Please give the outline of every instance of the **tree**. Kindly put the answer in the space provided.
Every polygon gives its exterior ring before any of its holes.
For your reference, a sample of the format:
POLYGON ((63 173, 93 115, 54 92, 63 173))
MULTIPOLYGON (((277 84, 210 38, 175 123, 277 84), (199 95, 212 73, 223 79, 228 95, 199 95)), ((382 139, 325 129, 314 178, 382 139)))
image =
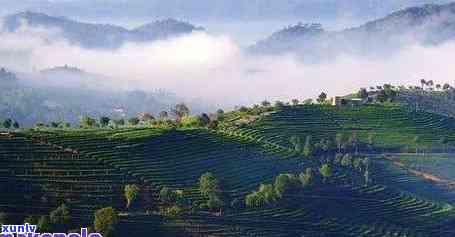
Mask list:
POLYGON ((124 126, 125 124, 125 120, 123 119, 115 119, 117 120, 113 120, 113 122, 115 125, 116 126, 124 126))
POLYGON ((159 119, 163 120, 168 118, 168 112, 166 111, 161 111, 159 114, 159 119))
POLYGON ((128 184, 130 185, 126 185, 124 189, 124 194, 127 201, 126 209, 127 207, 127 209, 131 206, 132 202, 136 199, 140 190, 140 189, 137 185, 133 184, 128 184))
POLYGON ((342 159, 341 161, 341 165, 347 167, 351 166, 352 164, 352 156, 349 154, 345 154, 342 159))
POLYGON ((445 83, 442 88, 443 88, 444 91, 446 91, 450 89, 450 85, 446 83, 445 83))
POLYGON ((57 229, 61 230, 65 230, 70 223, 71 217, 69 208, 64 204, 62 204, 56 209, 50 213, 50 222, 55 225, 56 225, 57 229))
POLYGON ((427 86, 429 86, 432 91, 434 83, 433 80, 429 80, 431 81, 427 81, 427 86))
POLYGON ((340 133, 338 133, 337 132, 336 137, 335 139, 337 144, 338 150, 338 152, 341 152, 341 148, 343 144, 344 140, 344 134, 340 133))
POLYGON ((357 97, 363 99, 369 98, 368 97, 368 93, 366 89, 367 88, 361 88, 357 94, 357 97))
POLYGON ((218 181, 212 173, 209 172, 202 174, 199 180, 199 186, 200 192, 202 196, 207 198, 213 193, 218 193, 221 191, 220 186, 218 181))
POLYGON ((12 124, 13 123, 11 119, 5 119, 2 124, 4 128, 8 129, 11 128, 12 124))
POLYGON ((367 143, 371 151, 373 150, 374 142, 374 136, 376 136, 372 133, 371 132, 368 136, 367 141, 367 143))
POLYGON ((294 175, 288 174, 279 174, 275 179, 274 185, 274 189, 278 197, 280 198, 284 197, 289 194, 293 193, 297 189, 299 181, 294 175))
POLYGON ((139 124, 140 120, 136 117, 133 117, 129 119, 128 122, 131 126, 135 126, 139 124))
POLYGON ((270 107, 271 105, 271 103, 269 101, 265 100, 261 102, 261 105, 264 107, 270 107))
POLYGON ((167 187, 163 187, 160 191, 159 196, 159 200, 164 203, 167 204, 175 203, 177 199, 176 194, 174 191, 167 187))
POLYGON ((425 79, 421 79, 420 82, 423 89, 424 89, 424 87, 427 83, 425 79))
POLYGON ((439 90, 442 88, 441 84, 436 84, 436 89, 439 90))
POLYGON ((302 142, 300 138, 296 136, 292 136, 290 139, 290 143, 293 145, 293 149, 295 153, 301 153, 303 151, 302 146, 302 142))
POLYGON ((199 117, 198 115, 199 122, 200 120, 200 125, 205 127, 206 126, 211 122, 210 118, 209 117, 206 113, 202 113, 199 117))
POLYGON ((13 125, 12 125, 14 129, 19 129, 20 127, 19 123, 16 121, 14 121, 13 125))
POLYGON ((299 105, 299 100, 297 99, 292 99, 292 101, 291 101, 293 106, 295 106, 299 105))
POLYGON ((323 182, 325 183, 329 177, 330 178, 332 175, 332 170, 329 164, 323 164, 319 169, 319 171, 323 178, 323 182))
POLYGON ((47 233, 51 231, 50 221, 48 216, 41 216, 38 221, 37 225, 37 229, 42 233, 47 233))
POLYGON ((274 107, 278 110, 280 110, 284 108, 285 107, 285 103, 279 100, 278 100, 276 101, 275 102, 274 107))
POLYGON ((319 101, 317 102, 321 104, 325 103, 325 102, 327 98, 327 94, 324 92, 322 92, 318 97, 317 101, 319 101))
POLYGON ((175 116, 178 122, 179 121, 185 116, 188 116, 190 112, 190 109, 183 103, 178 103, 180 104, 176 104, 171 110, 171 111, 175 116))
POLYGON ((102 236, 107 237, 111 236, 113 233, 115 229, 115 227, 118 221, 117 213, 114 208, 110 207, 106 207, 98 210, 95 213, 94 224, 94 228, 96 232, 102 234, 102 236))
POLYGON ((96 123, 95 119, 92 118, 88 116, 83 116, 80 121, 80 123, 81 127, 86 128, 91 128, 95 126, 96 124, 96 123))
POLYGON ((216 113, 216 119, 219 121, 224 121, 225 115, 225 114, 224 110, 220 109, 218 109, 216 113))
POLYGON ((109 117, 103 116, 101 118, 100 116, 99 122, 102 127, 107 127, 109 125, 110 119, 109 117))
POLYGON ((313 145, 311 143, 311 136, 307 136, 306 139, 303 151, 304 156, 309 157, 313 154, 313 145))
POLYGON ((305 173, 301 173, 299 176, 299 179, 302 184, 303 187, 307 187, 312 185, 314 181, 314 179, 313 170, 311 168, 307 168, 305 171, 305 173))

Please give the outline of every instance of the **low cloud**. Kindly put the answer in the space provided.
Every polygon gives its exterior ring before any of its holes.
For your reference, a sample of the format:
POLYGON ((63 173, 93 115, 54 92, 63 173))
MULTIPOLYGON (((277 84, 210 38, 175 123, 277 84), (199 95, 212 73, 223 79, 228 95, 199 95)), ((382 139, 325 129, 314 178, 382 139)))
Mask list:
POLYGON ((204 33, 195 33, 167 40, 144 43, 129 43, 116 50, 103 50, 85 49, 71 44, 59 37, 58 30, 24 28, 16 33, 0 33, 0 65, 24 72, 29 72, 57 66, 68 65, 78 67, 88 72, 105 75, 109 78, 105 83, 120 89, 139 89, 148 90, 165 89, 171 91, 184 98, 193 99, 202 99, 212 104, 229 107, 240 104, 253 104, 265 99, 272 100, 288 100, 294 98, 303 99, 317 96, 322 90, 331 95, 340 95, 352 92, 361 87, 367 87, 387 83, 402 85, 416 84, 420 78, 431 79, 440 83, 452 83, 455 72, 451 59, 455 53, 455 43, 451 42, 435 47, 424 47, 417 44, 410 45, 393 55, 379 59, 342 55, 330 63, 314 64, 306 64, 298 60, 291 54, 276 56, 254 56, 245 54, 240 47, 228 36, 214 36, 204 33))

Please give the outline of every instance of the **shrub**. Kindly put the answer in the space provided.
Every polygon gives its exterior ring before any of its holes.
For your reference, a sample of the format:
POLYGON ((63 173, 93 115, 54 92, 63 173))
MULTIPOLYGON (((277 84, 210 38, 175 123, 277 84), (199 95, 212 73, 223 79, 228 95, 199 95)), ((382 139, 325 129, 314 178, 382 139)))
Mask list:
POLYGON ((97 233, 101 233, 104 237, 108 237, 111 236, 115 229, 115 225, 116 225, 118 221, 117 214, 114 208, 110 207, 106 207, 98 210, 95 212, 94 227, 94 228, 97 233))
POLYGON ((127 201, 127 203, 126 207, 129 208, 134 200, 136 199, 138 194, 140 190, 140 189, 137 185, 133 184, 129 185, 126 185, 124 189, 124 194, 127 201))

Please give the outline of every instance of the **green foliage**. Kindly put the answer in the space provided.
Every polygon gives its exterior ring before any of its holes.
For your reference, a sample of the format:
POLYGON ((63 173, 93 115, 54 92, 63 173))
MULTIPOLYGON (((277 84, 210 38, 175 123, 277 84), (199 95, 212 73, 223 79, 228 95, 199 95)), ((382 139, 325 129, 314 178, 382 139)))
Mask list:
POLYGON ((369 98, 368 97, 368 93, 366 89, 367 88, 361 88, 357 94, 357 97, 363 99, 369 98))
POLYGON ((160 191, 159 196, 159 200, 162 202, 166 204, 175 203, 177 198, 176 199, 176 195, 174 191, 167 187, 163 187, 160 191))
POLYGON ((68 207, 64 204, 62 204, 56 209, 50 213, 50 222, 59 230, 65 230, 68 225, 69 225, 71 220, 70 211, 68 207))
POLYGON ((203 125, 200 117, 198 116, 185 116, 181 118, 180 122, 180 126, 187 128, 193 128, 202 127, 203 125))
POLYGON ((99 120, 100 120, 99 122, 102 127, 106 127, 108 126, 110 122, 110 118, 105 116, 101 116, 99 120))
POLYGON ((129 125, 134 126, 138 125, 140 122, 139 118, 135 117, 133 117, 129 119, 128 122, 129 125))
POLYGON ((5 119, 2 124, 3 127, 7 129, 11 128, 13 121, 10 119, 5 119))
POLYGON ((347 167, 351 166, 352 164, 352 156, 349 154, 345 154, 342 159, 341 161, 341 165, 347 167))
POLYGON ((202 196, 208 199, 206 206, 210 209, 218 209, 222 208, 225 204, 223 200, 221 187, 218 181, 212 173, 208 172, 207 172, 200 177, 199 182, 199 186, 202 196))
POLYGON ((307 168, 305 171, 305 173, 301 173, 299 176, 299 179, 302 184, 303 187, 308 187, 313 185, 314 183, 314 177, 313 170, 311 168, 307 168))
POLYGON ((313 146, 311 142, 311 136, 307 136, 306 139, 303 151, 304 156, 309 157, 313 154, 313 146))
POLYGON ((80 121, 80 126, 83 128, 91 128, 95 127, 96 123, 96 120, 88 116, 83 116, 80 121))
POLYGON ((275 178, 274 185, 274 189, 278 197, 282 198, 289 194, 291 194, 295 192, 299 185, 299 181, 298 178, 291 174, 280 174, 275 178))
POLYGON ((319 169, 319 171, 323 178, 323 182, 326 182, 328 178, 330 178, 332 175, 332 169, 329 164, 323 164, 319 169))
POLYGON ((40 233, 49 233, 51 230, 51 224, 50 220, 48 216, 41 216, 38 221, 37 225, 37 229, 38 229, 40 233))
POLYGON ((290 143, 293 145, 293 149, 295 153, 299 154, 303 152, 302 143, 301 139, 300 138, 296 136, 292 136, 290 139, 290 143))
POLYGON ((221 191, 221 189, 218 181, 212 173, 209 172, 202 174, 199 180, 199 186, 200 192, 203 197, 209 198, 209 196, 215 193, 220 193, 221 191))
POLYGON ((318 96, 317 101, 319 104, 323 104, 325 103, 327 98, 327 94, 324 92, 320 92, 322 93, 318 96))
POLYGON ((178 103, 180 104, 176 104, 171 110, 172 113, 176 116, 177 120, 179 120, 184 117, 189 115, 190 114, 190 110, 186 104, 184 103, 178 103))
POLYGON ((260 207, 266 205, 270 205, 276 202, 279 198, 276 193, 274 188, 273 185, 269 184, 261 184, 258 191, 255 191, 249 194, 245 197, 245 203, 247 207, 260 207))
POLYGON ((130 185, 126 185, 124 189, 124 194, 127 201, 127 203, 126 208, 130 208, 130 207, 133 202, 137 197, 139 193, 140 189, 137 185, 133 184, 128 184, 130 185))
POLYGON ((98 210, 96 210, 94 217, 94 228, 97 233, 101 233, 103 237, 108 237, 112 235, 114 233, 116 224, 118 223, 118 220, 117 213, 114 208, 110 207, 106 207, 98 210))

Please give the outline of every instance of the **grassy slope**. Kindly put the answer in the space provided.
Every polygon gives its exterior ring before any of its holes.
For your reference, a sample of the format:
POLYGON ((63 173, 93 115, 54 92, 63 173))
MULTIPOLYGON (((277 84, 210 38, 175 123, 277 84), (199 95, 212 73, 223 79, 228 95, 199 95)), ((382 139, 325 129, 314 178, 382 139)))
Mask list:
MULTIPOLYGON (((44 156, 61 148, 71 149, 90 161, 103 163, 96 179, 116 179, 105 175, 106 169, 123 174, 138 182, 152 184, 156 191, 162 185, 184 189, 188 197, 195 201, 200 199, 196 186, 198 177, 204 172, 211 171, 218 177, 232 197, 242 197, 261 183, 269 181, 279 173, 300 171, 318 162, 296 157, 290 158, 284 147, 288 146, 287 140, 291 134, 301 135, 310 133, 314 137, 331 137, 339 131, 347 132, 356 129, 363 140, 372 130, 377 136, 378 144, 386 144, 394 147, 410 145, 407 140, 418 134, 429 143, 439 138, 436 132, 445 131, 451 123, 418 114, 414 120, 400 108, 367 107, 359 111, 352 109, 337 110, 329 107, 305 106, 272 114, 242 130, 232 128, 231 136, 254 140, 267 148, 268 152, 251 143, 214 134, 204 130, 165 130, 143 129, 115 131, 103 130, 37 132, 26 134, 35 141, 24 141, 28 144, 42 143, 50 151, 43 152, 44 156), (50 147, 44 144, 53 144, 58 146, 50 147)), ((216 217, 204 213, 185 218, 187 224, 192 223, 191 231, 202 231, 234 236, 294 236, 304 234, 311 236, 416 236, 444 236, 450 234, 453 212, 452 207, 443 203, 429 201, 404 191, 409 191, 410 183, 418 186, 425 182, 399 172, 391 173, 389 169, 379 169, 373 174, 378 184, 368 187, 358 187, 347 184, 325 185, 303 196, 299 202, 287 207, 274 207, 259 209, 245 209, 216 217), (404 182, 402 186, 393 183, 399 180, 404 182)), ((15 155, 37 158, 21 150, 20 145, 11 147, 2 156, 8 164, 20 165, 11 157, 15 155)), ((132 224, 155 223, 152 217, 136 217, 128 219, 132 224)), ((73 164, 67 168, 67 164, 62 162, 56 165, 65 169, 81 169, 81 164, 73 164)), ((121 197, 121 191, 118 187, 102 194, 121 197)), ((49 184, 49 178, 38 175, 29 179, 41 180, 42 184, 49 184)), ((1 145, 8 143, 10 139, 1 139, 1 145)), ((124 205, 121 199, 116 201, 116 206, 124 205)), ((123 185, 123 180, 116 183, 117 187, 123 185)), ((29 151, 39 149, 32 146, 29 151)), ((10 198, 3 203, 10 204, 10 198)), ((111 204, 111 200, 106 200, 106 204, 111 204)), ((9 174, 1 173, 3 178, 9 174)))

